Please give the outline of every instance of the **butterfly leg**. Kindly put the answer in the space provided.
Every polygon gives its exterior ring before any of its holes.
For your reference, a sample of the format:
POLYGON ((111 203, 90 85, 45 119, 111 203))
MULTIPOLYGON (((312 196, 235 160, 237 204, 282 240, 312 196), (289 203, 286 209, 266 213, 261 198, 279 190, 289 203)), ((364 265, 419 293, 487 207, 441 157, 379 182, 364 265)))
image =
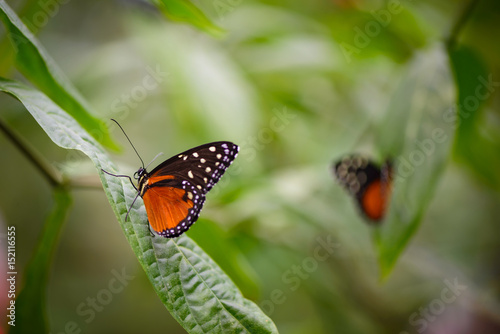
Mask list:
POLYGON ((126 222, 128 217, 128 216, 135 202, 139 195, 139 194, 138 192, 134 199, 128 211, 127 212, 125 219, 126 222))
POLYGON ((118 175, 110 173, 101 168, 101 171, 109 175, 116 177, 124 177, 128 178, 132 185, 135 189, 136 190, 138 190, 134 183, 133 182, 130 176, 126 175, 118 175))

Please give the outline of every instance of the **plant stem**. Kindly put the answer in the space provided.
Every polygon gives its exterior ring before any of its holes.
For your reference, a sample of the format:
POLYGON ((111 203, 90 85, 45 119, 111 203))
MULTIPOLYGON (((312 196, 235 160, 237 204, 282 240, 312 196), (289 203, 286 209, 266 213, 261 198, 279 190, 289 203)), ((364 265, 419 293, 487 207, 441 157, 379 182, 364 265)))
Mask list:
POLYGON ((446 41, 447 48, 450 49, 455 46, 459 35, 479 2, 479 0, 471 0, 463 9, 460 15, 452 28, 449 36, 446 41))
POLYGON ((57 172, 54 168, 45 161, 42 157, 29 147, 29 146, 21 137, 16 134, 0 119, 0 128, 10 140, 25 156, 30 161, 34 164, 34 165, 42 174, 45 177, 52 187, 63 186, 63 178, 61 174, 57 172))

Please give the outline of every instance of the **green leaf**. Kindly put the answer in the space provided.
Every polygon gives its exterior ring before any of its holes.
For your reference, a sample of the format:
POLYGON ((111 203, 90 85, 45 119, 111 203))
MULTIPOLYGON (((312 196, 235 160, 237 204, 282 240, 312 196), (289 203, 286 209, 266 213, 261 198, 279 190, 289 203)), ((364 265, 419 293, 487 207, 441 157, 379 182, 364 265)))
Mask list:
POLYGON ((168 18, 175 21, 187 22, 200 29, 216 37, 220 37, 225 31, 213 24, 205 15, 205 14, 188 0, 154 0, 153 2, 164 14, 168 18))
POLYGON ((104 122, 96 118, 89 112, 91 108, 86 102, 48 53, 15 13, 4 1, 0 1, 0 19, 3 23, 6 29, 15 53, 17 69, 51 99, 67 112, 84 128, 96 139, 102 144, 117 151, 118 147, 113 141, 104 122))
POLYGON ((13 334, 22 333, 48 333, 47 317, 45 309, 46 301, 46 290, 54 252, 57 245, 60 232, 65 221, 72 202, 71 197, 67 189, 59 188, 55 188, 54 193, 54 207, 47 219, 37 246, 29 263, 26 268, 24 285, 16 299, 16 325, 11 327, 9 333, 13 334))
POLYGON ((483 120, 481 111, 494 92, 500 85, 493 77, 480 57, 473 50, 466 46, 458 46, 448 51, 458 91, 456 117, 457 126, 454 152, 458 159, 470 167, 477 177, 489 186, 496 189, 500 189, 500 175, 496 167, 500 164, 500 143, 486 137, 480 129, 480 125, 483 120))
POLYGON ((382 277, 386 277, 418 228, 434 193, 436 187, 448 159, 454 136, 454 123, 447 115, 453 111, 455 92, 444 49, 438 48, 419 55, 410 67, 410 73, 401 83, 393 98, 380 132, 379 143, 385 155, 395 158, 396 172, 390 208, 386 219, 381 226, 375 229, 374 234, 382 277))
POLYGON ((197 227, 189 230, 186 234, 204 249, 232 279, 245 295, 256 299, 259 295, 258 276, 248 262, 245 256, 235 244, 228 240, 227 233, 217 223, 207 219, 200 219, 197 227))
POLYGON ((43 94, 22 84, 0 78, 0 89, 19 99, 39 124, 56 144, 67 149, 77 149, 88 155, 97 168, 107 196, 128 241, 162 302, 178 322, 190 333, 278 333, 275 325, 254 303, 244 298, 236 286, 211 258, 188 237, 184 235, 175 239, 168 239, 150 236, 145 209, 140 198, 130 212, 128 221, 123 220, 136 194, 134 189, 127 180, 110 176, 101 172, 101 168, 113 173, 117 172, 115 166, 101 147, 83 128, 66 113, 43 94))

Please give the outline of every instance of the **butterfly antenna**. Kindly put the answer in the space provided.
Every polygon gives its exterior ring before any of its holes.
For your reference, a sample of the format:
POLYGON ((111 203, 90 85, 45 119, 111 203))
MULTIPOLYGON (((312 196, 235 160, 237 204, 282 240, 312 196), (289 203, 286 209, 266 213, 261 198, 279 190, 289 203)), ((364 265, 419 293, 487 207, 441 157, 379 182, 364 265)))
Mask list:
POLYGON ((152 160, 145 168, 146 170, 159 156, 163 155, 163 152, 161 152, 157 154, 152 160))
POLYGON ((115 119, 110 119, 113 121, 117 124, 122 131, 129 142, 133 148, 140 160, 142 164, 142 165, 144 169, 144 163, 142 159, 138 153, 138 152, 127 135, 124 130, 121 126, 115 119))

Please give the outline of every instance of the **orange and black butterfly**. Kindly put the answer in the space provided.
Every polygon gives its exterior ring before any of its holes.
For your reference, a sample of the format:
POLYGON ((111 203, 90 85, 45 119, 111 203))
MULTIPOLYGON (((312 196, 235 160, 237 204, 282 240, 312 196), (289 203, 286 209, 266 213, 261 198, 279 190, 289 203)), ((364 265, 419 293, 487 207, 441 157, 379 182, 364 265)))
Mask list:
MULTIPOLYGON (((231 142, 221 141, 202 145, 191 149, 174 156, 160 164, 150 172, 147 171, 141 158, 142 165, 134 175, 139 185, 135 186, 131 178, 126 175, 116 175, 102 170, 107 174, 118 177, 127 177, 138 192, 131 206, 132 207, 139 195, 143 198, 150 226, 158 234, 166 238, 173 238, 179 236, 190 228, 196 221, 205 201, 205 195, 219 180, 238 155, 239 147, 231 142)), ((125 217, 126 221, 130 210, 125 217)))
POLYGON ((391 193, 393 173, 392 163, 388 160, 380 167, 362 156, 355 155, 345 157, 333 165, 334 173, 340 184, 354 197, 359 208, 363 215, 374 222, 378 222, 384 218, 388 206, 391 193))

